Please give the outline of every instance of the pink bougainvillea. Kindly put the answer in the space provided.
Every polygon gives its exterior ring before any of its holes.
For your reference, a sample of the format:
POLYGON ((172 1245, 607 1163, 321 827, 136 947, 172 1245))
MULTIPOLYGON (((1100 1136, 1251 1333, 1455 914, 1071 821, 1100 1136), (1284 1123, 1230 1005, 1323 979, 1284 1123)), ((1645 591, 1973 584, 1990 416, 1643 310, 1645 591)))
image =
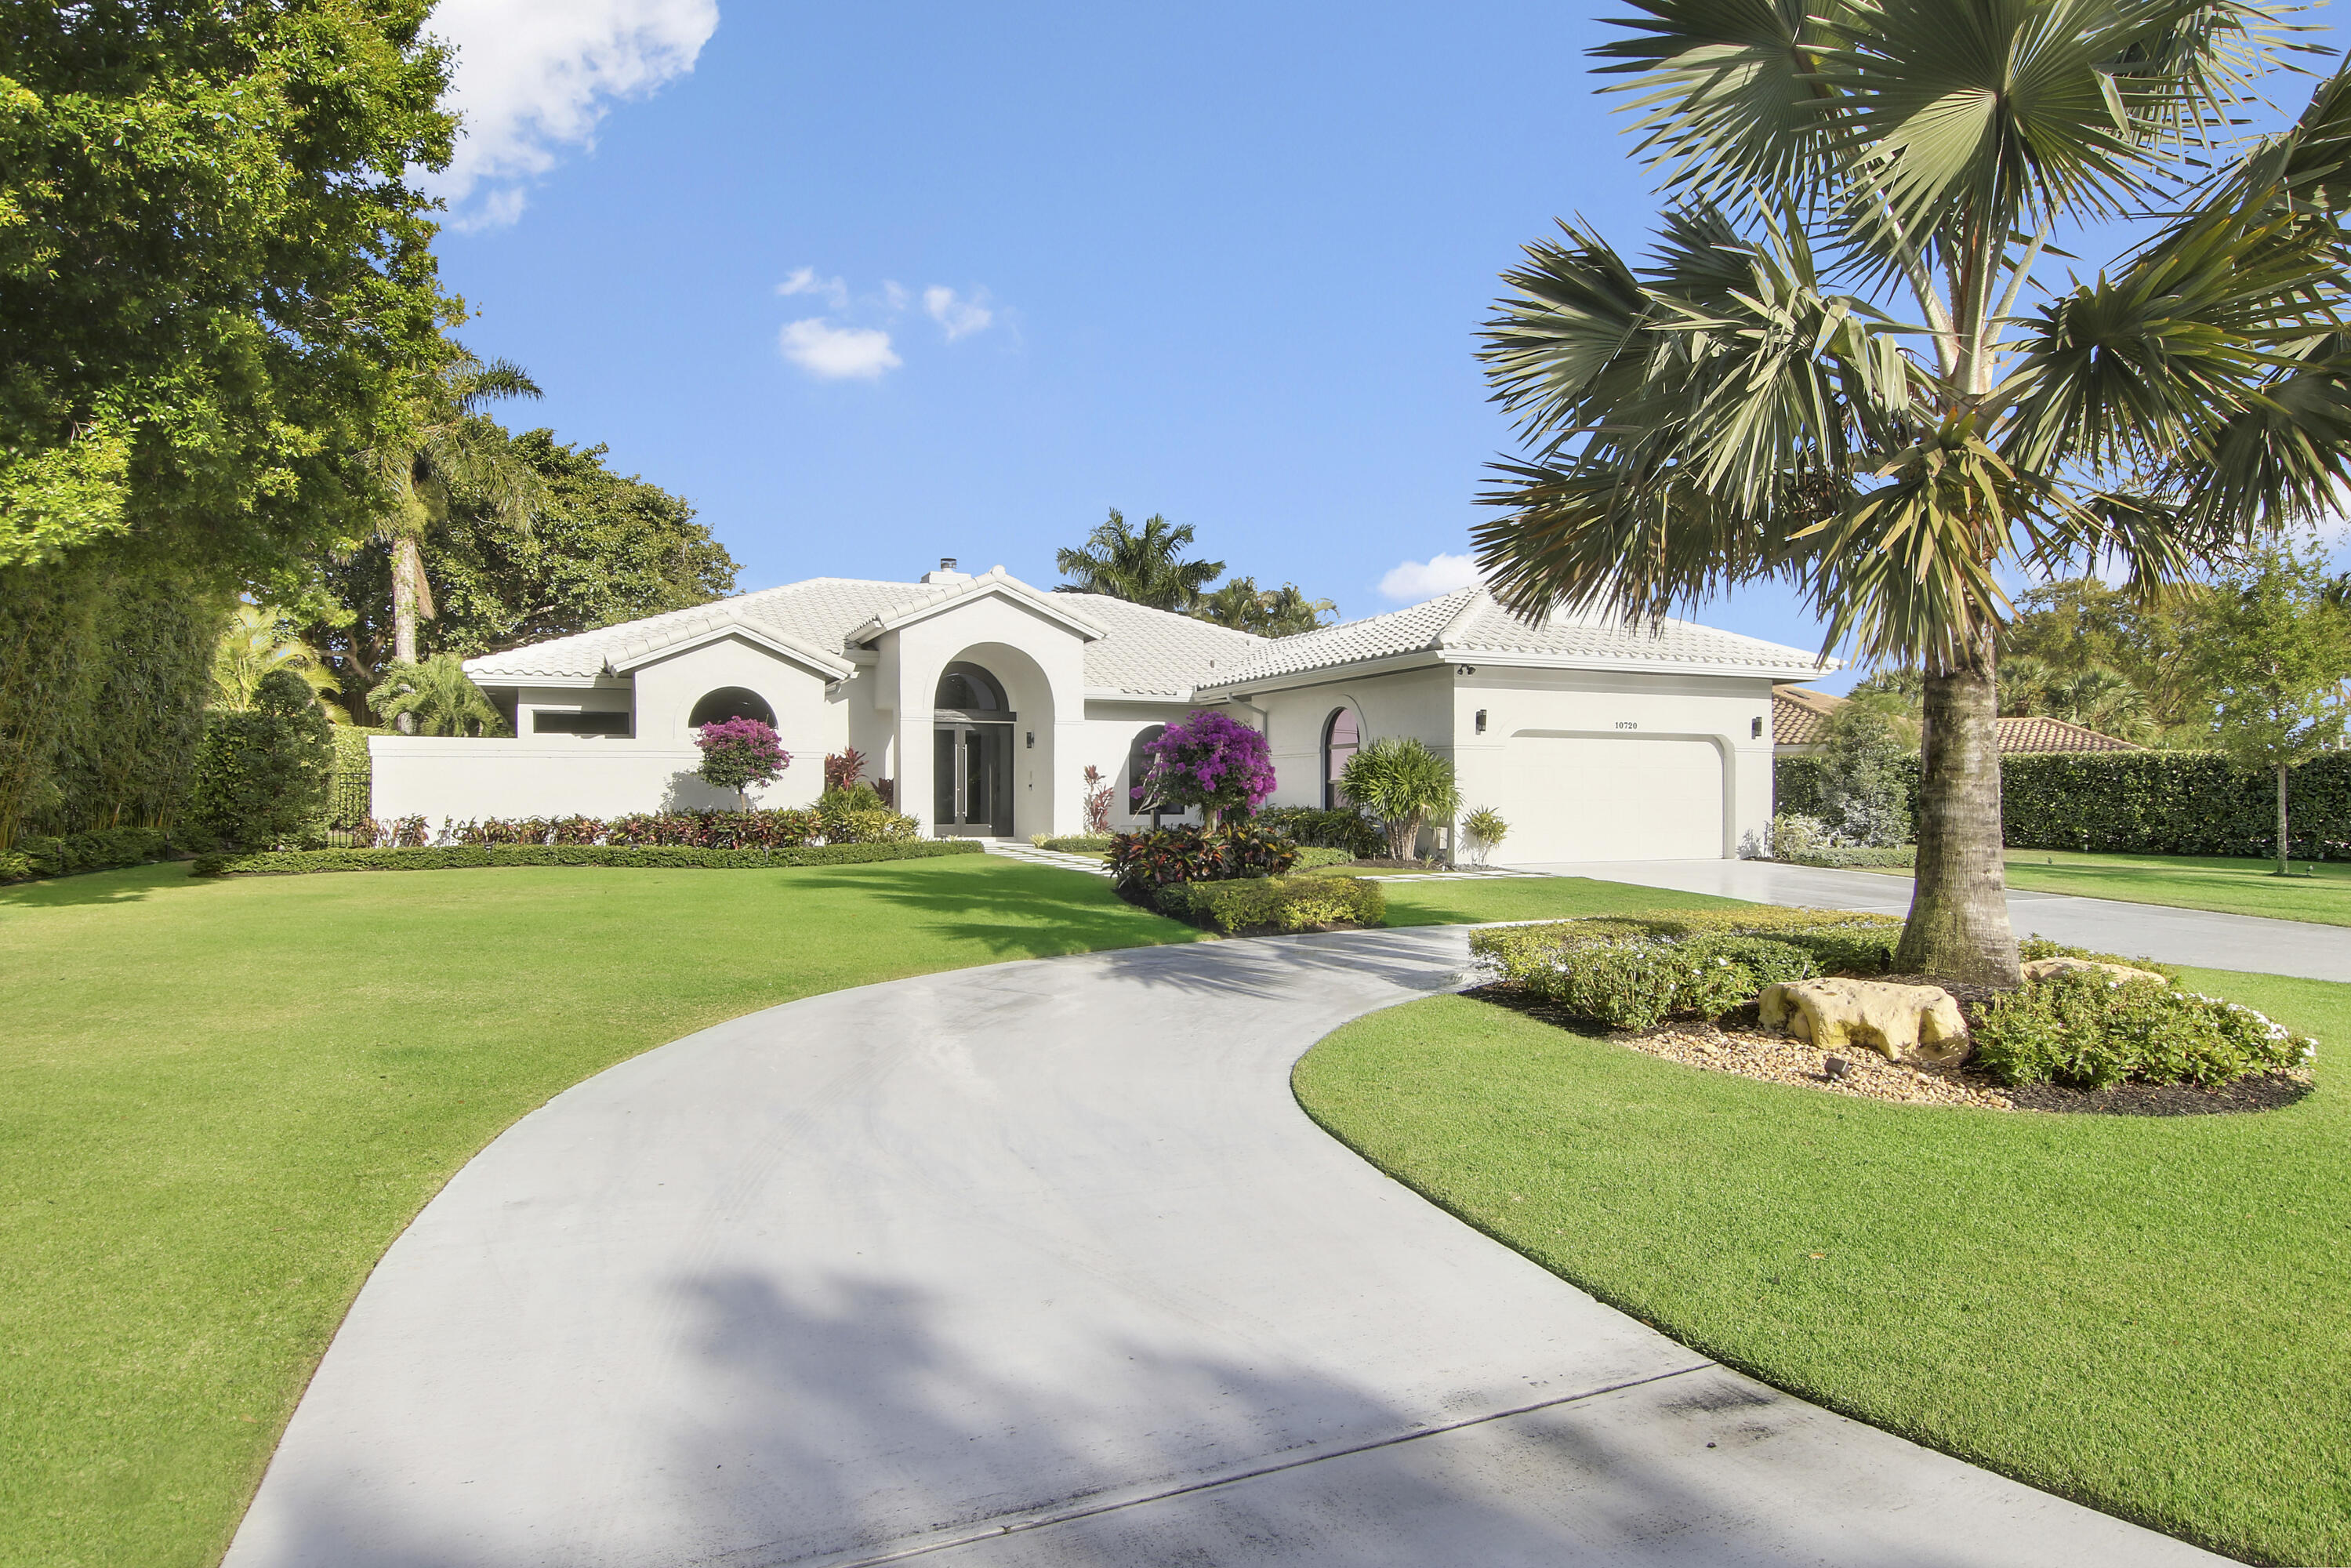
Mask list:
POLYGON ((749 785, 769 783, 791 763, 771 726, 756 719, 738 717, 702 726, 695 740, 704 754, 698 772, 713 787, 736 790, 747 802, 749 785))
POLYGON ((1154 793, 1170 808, 1201 807, 1209 822, 1219 821, 1227 811, 1252 810, 1274 791, 1276 778, 1266 737, 1224 714, 1211 710, 1196 710, 1182 722, 1169 727, 1142 749, 1153 758, 1152 783, 1135 791, 1139 809, 1150 810, 1154 793))

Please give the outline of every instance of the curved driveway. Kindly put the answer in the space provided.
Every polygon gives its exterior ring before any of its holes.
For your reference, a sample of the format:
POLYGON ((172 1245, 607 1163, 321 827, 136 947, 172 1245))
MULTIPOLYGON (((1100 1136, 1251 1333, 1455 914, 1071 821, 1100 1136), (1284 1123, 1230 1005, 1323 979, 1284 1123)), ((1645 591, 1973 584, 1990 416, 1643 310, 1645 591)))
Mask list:
POLYGON ((643 1568, 699 1563, 1264 1564, 2158 1564, 2216 1559, 1822 1412, 1708 1363, 1428 1206, 1317 1130, 1290 1096, 1288 1069, 1315 1040, 1353 1016, 1449 985, 1466 954, 1460 931, 1435 930, 1166 947, 998 966, 824 995, 733 1021, 609 1070, 523 1120, 460 1173, 386 1255, 322 1363, 226 1561, 230 1568, 643 1568))

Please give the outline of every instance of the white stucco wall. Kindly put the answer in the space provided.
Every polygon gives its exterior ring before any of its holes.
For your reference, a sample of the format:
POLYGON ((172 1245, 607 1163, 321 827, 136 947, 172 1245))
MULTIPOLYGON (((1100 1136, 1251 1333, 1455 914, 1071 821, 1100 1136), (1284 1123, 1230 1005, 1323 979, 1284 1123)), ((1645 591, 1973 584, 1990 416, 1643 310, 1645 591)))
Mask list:
MULTIPOLYGON (((668 809, 729 809, 738 804, 732 792, 713 790, 695 775, 701 758, 697 748, 598 738, 474 739, 396 737, 371 737, 370 749, 373 777, 371 812, 380 821, 422 815, 437 833, 446 820, 581 815, 603 818, 668 809)), ((799 785, 797 758, 793 769, 772 789, 751 790, 752 804, 765 808, 806 802, 786 797, 786 784, 799 785)))

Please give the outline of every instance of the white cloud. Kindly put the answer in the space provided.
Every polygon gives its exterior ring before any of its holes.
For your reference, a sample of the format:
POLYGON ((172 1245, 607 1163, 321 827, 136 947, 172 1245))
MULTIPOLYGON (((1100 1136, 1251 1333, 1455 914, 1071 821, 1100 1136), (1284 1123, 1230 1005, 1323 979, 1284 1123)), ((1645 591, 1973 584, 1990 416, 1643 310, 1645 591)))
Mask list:
POLYGON ((1469 555, 1438 553, 1426 562, 1406 560, 1386 572, 1378 584, 1380 593, 1392 601, 1416 602, 1477 585, 1481 580, 1474 561, 1469 555))
POLYGON ((818 277, 812 267, 804 266, 793 272, 777 286, 778 296, 788 297, 805 294, 822 298, 836 309, 844 308, 848 303, 849 294, 843 280, 837 277, 827 278, 818 277))
POLYGON ((524 183, 555 166, 560 148, 592 146, 596 126, 613 101, 645 97, 691 68, 719 20, 716 0, 442 0, 428 23, 429 30, 457 48, 456 65, 446 105, 462 112, 465 121, 450 168, 425 180, 426 188, 449 200, 455 227, 480 228, 513 223, 524 207, 524 183))
POLYGON ((882 287, 882 302, 888 310, 894 313, 903 310, 907 305, 909 297, 906 288, 894 281, 885 280, 882 287))
POLYGON ((820 379, 875 379, 904 362, 892 349, 890 334, 885 330, 836 326, 820 317, 794 321, 782 328, 778 345, 785 357, 820 379))
POLYGON ((987 297, 986 289, 977 290, 970 297, 959 296, 956 290, 945 286, 931 286, 925 290, 923 297, 925 311, 943 327, 948 342, 986 329, 993 319, 993 312, 984 302, 987 297))

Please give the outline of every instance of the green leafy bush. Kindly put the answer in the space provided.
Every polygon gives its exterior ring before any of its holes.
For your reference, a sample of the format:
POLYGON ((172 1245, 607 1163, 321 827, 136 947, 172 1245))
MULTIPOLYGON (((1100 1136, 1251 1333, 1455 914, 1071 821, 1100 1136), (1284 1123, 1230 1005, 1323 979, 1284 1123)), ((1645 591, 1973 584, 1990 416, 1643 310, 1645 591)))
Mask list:
POLYGON ((1877 847, 1857 846, 1828 847, 1775 856, 1783 863, 1826 868, 1910 868, 1915 862, 1916 849, 1912 844, 1877 847))
POLYGON ((1898 920, 1848 911, 1763 908, 1622 915, 1476 931, 1470 947, 1508 985, 1574 1013, 1621 1029, 1646 1029, 1673 1016, 1714 1016, 1752 998, 1765 985, 1826 973, 1881 973, 1889 966, 1902 926, 1898 920))
POLYGON ((1113 834, 1092 834, 1068 835, 1057 837, 1041 836, 1032 841, 1038 847, 1050 851, 1073 853, 1105 853, 1111 849, 1113 834))
POLYGON ((1294 843, 1269 833, 1251 821, 1212 828, 1186 825, 1113 835, 1108 856, 1109 868, 1117 885, 1131 896, 1171 883, 1278 875, 1291 869, 1300 852, 1294 843))
POLYGON ((1350 925, 1376 926, 1384 921, 1384 892, 1375 881, 1337 876, 1272 876, 1218 881, 1173 883, 1158 888, 1152 896, 1156 906, 1168 915, 1227 933, 1263 929, 1289 933, 1350 925))
POLYGON ((1299 849, 1291 869, 1301 873, 1328 868, 1350 865, 1356 857, 1350 850, 1321 846, 1309 846, 1299 849))
POLYGON ((2314 1052, 2315 1044, 2248 1009, 2148 980, 2120 980, 2088 971, 2054 976, 1997 1000, 1976 1023, 1976 1062, 1998 1081, 2011 1086, 2044 1082, 2090 1089, 2126 1082, 2216 1086, 2254 1072, 2299 1064, 2314 1052))
MULTIPOLYGON (((2156 854, 2257 856, 2274 853, 2275 779, 2239 770, 2220 752, 2145 751, 2094 754, 2011 755, 2001 758, 2004 839, 2010 847, 2156 854)), ((2310 859, 2351 859, 2351 752, 2337 751, 2293 770, 2294 854, 2310 859)), ((1776 810, 1820 815, 1823 782, 1821 758, 1791 755, 1775 759, 1776 810)), ((1912 763, 1905 773, 1908 809, 1916 810, 1916 768, 1912 763)))
POLYGON ((334 754, 328 723, 308 686, 292 671, 276 670, 264 676, 256 689, 254 709, 211 712, 196 759, 188 816, 197 828, 246 849, 264 849, 300 838, 311 823, 324 817, 334 754))
POLYGON ((200 856, 191 867, 193 875, 288 874, 358 871, 403 871, 524 866, 714 869, 763 869, 862 863, 979 853, 983 847, 974 840, 917 840, 774 849, 715 849, 686 846, 631 846, 566 844, 504 844, 410 848, 340 849, 200 856))
POLYGON ((0 860, 0 883, 135 865, 164 858, 171 849, 167 835, 158 828, 120 827, 63 836, 33 836, 18 839, 15 850, 0 860))
POLYGON ((1301 846, 1346 850, 1350 858, 1374 857, 1385 852, 1385 836, 1359 810, 1350 808, 1327 810, 1299 807, 1271 807, 1259 810, 1250 820, 1251 824, 1272 835, 1285 838, 1301 846))
POLYGON ((2128 956, 2095 951, 2062 943, 2034 933, 2019 942, 2020 961, 2030 962, 2053 957, 2064 957, 2130 967, 2159 974, 2177 983, 2183 971, 2177 966, 2145 956, 2128 956))

